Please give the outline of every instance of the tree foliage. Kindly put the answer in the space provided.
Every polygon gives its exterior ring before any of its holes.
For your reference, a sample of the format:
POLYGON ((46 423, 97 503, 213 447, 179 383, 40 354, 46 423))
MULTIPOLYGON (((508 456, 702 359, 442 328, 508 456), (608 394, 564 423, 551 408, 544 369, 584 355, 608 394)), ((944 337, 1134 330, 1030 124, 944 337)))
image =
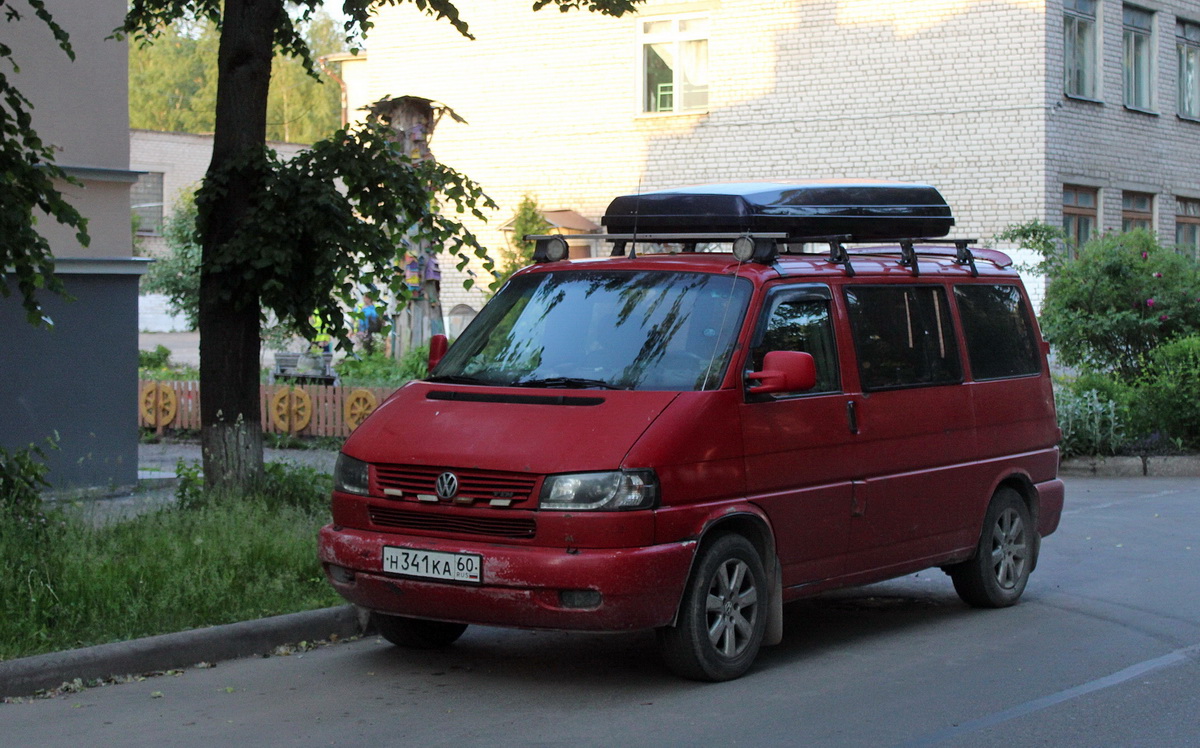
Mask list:
MULTIPOLYGON (((211 20, 201 19, 190 23, 177 21, 162 31, 153 44, 130 45, 130 127, 149 130, 208 134, 214 131, 219 30, 211 20)), ((341 92, 339 85, 320 70, 314 78, 300 59, 277 53, 272 63, 271 86, 268 100, 267 139, 289 142, 310 143, 328 136, 340 126, 341 92)), ((321 56, 347 50, 346 42, 338 25, 327 13, 319 12, 301 28, 312 55, 321 56)))
MULTIPOLYGON (((404 247, 426 243, 458 257, 460 267, 485 252, 456 216, 468 213, 482 219, 481 207, 493 207, 476 183, 432 160, 415 162, 399 151, 387 122, 371 121, 355 131, 341 130, 292 161, 280 162, 265 147, 272 57, 278 52, 298 60, 310 75, 316 75, 313 52, 301 31, 325 3, 318 0, 133 0, 119 33, 142 43, 159 39, 174 23, 208 21, 220 32, 212 160, 197 198, 201 262, 199 321, 201 337, 201 415, 205 481, 210 485, 251 485, 263 472, 258 386, 259 330, 264 310, 272 310, 281 321, 311 333, 310 314, 316 302, 326 329, 343 329, 342 311, 329 297, 353 293, 355 283, 373 278, 403 294, 395 263, 404 247)), ((342 0, 345 40, 352 46, 372 27, 371 14, 377 7, 401 5, 406 0, 342 0)), ((535 10, 552 2, 562 10, 581 8, 618 16, 634 7, 638 0, 534 0, 535 10)), ((411 0, 422 12, 448 21, 465 36, 470 34, 455 5, 447 0, 411 0)))
POLYGON ((164 294, 167 298, 168 307, 173 314, 182 314, 187 320, 190 328, 195 329, 198 323, 199 305, 199 284, 201 264, 201 249, 196 232, 197 211, 194 194, 189 192, 181 196, 176 202, 170 217, 164 224, 163 233, 167 251, 152 263, 142 280, 141 287, 144 292, 164 294))
POLYGON ((1081 246, 1075 259, 1066 259, 1059 263, 1048 287, 1041 315, 1042 330, 1064 364, 1101 372, 1114 372, 1128 381, 1138 374, 1146 357, 1155 347, 1175 338, 1200 333, 1200 267, 1194 259, 1161 246, 1153 234, 1143 229, 1121 234, 1105 234, 1081 246))
MULTIPOLYGON (((47 241, 35 228, 40 214, 76 230, 76 238, 84 246, 88 245, 87 221, 63 196, 55 185, 55 180, 78 184, 55 163, 53 146, 42 141, 32 124, 33 103, 9 80, 7 69, 20 72, 10 46, 0 43, 0 295, 7 297, 13 292, 9 285, 14 278, 28 321, 33 324, 52 324, 43 313, 37 294, 43 290, 66 295, 62 281, 55 275, 52 251, 47 241)), ((43 0, 26 0, 37 18, 50 29, 59 47, 71 60, 75 59, 68 35, 45 8, 43 0)), ((6 24, 18 23, 23 18, 17 10, 0 0, 6 24)))
POLYGON ((491 286, 493 290, 499 289, 508 278, 519 269, 531 263, 535 243, 524 239, 525 235, 542 234, 552 228, 541 212, 535 199, 529 195, 524 195, 519 205, 513 223, 511 247, 501 250, 499 263, 494 273, 495 279, 491 286))

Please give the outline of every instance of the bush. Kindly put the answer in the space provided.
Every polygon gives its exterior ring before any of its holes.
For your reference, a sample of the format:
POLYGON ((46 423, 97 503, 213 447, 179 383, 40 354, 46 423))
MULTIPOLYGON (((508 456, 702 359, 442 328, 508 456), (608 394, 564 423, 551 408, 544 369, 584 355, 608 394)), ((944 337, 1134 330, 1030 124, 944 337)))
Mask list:
MULTIPOLYGON (((24 519, 41 517, 41 491, 51 486, 46 479, 50 468, 45 464, 46 456, 44 450, 35 443, 25 448, 12 451, 0 447, 0 523, 14 517, 24 519)), ((57 434, 45 440, 49 449, 57 449, 57 434)))
POLYGON ((138 365, 139 369, 165 369, 171 367, 170 354, 170 350, 165 346, 159 343, 153 351, 141 350, 138 351, 138 365))
POLYGON ((1106 234, 1082 246, 1076 259, 1059 262, 1048 287, 1041 315, 1042 330, 1063 364, 1100 372, 1114 372, 1127 382, 1136 377, 1144 360, 1156 346, 1173 339, 1200 333, 1200 267, 1193 258, 1161 247, 1152 233, 1140 230, 1121 234, 1106 234))
POLYGON ((1101 391, 1072 383, 1055 388, 1055 401, 1059 426, 1062 431, 1061 452, 1063 457, 1082 455, 1111 455, 1120 452, 1127 442, 1124 424, 1124 408, 1119 400, 1101 391))
POLYGON ((1200 448, 1200 334, 1168 342, 1147 355, 1141 374, 1136 381, 1130 410, 1132 431, 1141 435, 1159 434, 1177 448, 1181 446, 1200 448))
POLYGON ((361 355, 356 358, 346 358, 335 365, 344 386, 361 386, 398 387, 411 380, 424 378, 427 374, 428 345, 410 348, 398 361, 381 352, 375 352, 361 355))

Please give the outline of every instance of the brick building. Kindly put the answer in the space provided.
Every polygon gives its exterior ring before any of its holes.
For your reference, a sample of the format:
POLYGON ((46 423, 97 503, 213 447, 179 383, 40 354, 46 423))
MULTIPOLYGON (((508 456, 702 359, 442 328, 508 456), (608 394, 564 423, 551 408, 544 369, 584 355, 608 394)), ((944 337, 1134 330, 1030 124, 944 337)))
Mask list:
MULTIPOLYGON (((352 112, 386 95, 419 95, 447 103, 470 124, 442 120, 431 142, 436 157, 479 181, 500 206, 487 226, 476 226, 486 246, 503 247, 503 226, 526 193, 547 209, 573 210, 596 221, 614 195, 695 183, 852 177, 929 182, 941 188, 959 219, 953 235, 987 239, 1009 225, 1036 219, 1068 227, 1076 236, 1134 225, 1148 225, 1167 241, 1200 243, 1200 2, 1188 0, 976 0, 648 0, 637 15, 615 19, 587 13, 530 12, 528 0, 462 0, 457 5, 476 39, 469 40, 408 4, 381 8, 364 57, 343 63, 352 112)), ((482 302, 479 292, 464 293, 452 274, 443 284, 445 307, 482 302)))

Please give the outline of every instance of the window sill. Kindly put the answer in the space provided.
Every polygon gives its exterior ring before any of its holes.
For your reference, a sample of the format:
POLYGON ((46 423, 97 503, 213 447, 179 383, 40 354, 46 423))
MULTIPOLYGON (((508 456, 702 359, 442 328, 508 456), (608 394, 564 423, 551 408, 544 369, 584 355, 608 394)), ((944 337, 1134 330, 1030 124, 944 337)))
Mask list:
POLYGON ((1192 116, 1191 115, 1177 114, 1177 119, 1195 124, 1200 124, 1200 117, 1192 116))
POLYGON ((1069 93, 1064 93, 1064 97, 1069 100, 1083 103, 1099 105, 1105 105, 1102 100, 1069 93))
POLYGON ((1155 117, 1161 116, 1158 112, 1132 106, 1127 104, 1123 106, 1125 110, 1131 112, 1138 114, 1155 117))
POLYGON ((642 112, 634 116, 636 120, 652 120, 691 117, 699 117, 706 116, 710 113, 707 108, 702 110, 692 110, 677 112, 642 112))

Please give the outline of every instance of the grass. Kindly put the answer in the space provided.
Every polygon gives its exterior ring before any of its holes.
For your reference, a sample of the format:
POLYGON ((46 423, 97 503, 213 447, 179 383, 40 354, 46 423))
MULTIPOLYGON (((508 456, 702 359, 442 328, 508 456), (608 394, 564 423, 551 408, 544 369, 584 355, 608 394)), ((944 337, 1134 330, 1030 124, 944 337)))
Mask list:
POLYGON ((195 474, 181 480, 177 505, 99 528, 68 511, 8 513, 0 518, 0 562, 6 573, 0 576, 0 660, 336 605, 341 601, 325 581, 316 557, 316 531, 327 519, 328 478, 309 468, 273 464, 262 487, 248 495, 209 495, 199 488, 195 474))

